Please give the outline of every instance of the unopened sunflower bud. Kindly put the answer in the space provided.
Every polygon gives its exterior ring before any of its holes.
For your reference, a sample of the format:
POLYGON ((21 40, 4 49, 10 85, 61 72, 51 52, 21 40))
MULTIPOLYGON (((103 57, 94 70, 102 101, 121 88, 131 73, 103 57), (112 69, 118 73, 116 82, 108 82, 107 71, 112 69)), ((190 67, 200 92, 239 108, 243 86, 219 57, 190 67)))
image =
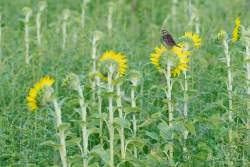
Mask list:
POLYGON ((67 21, 70 15, 70 10, 69 9, 65 9, 63 12, 63 20, 66 21, 67 21))
POLYGON ((217 39, 223 40, 224 39, 227 37, 227 33, 223 30, 221 30, 217 35, 217 39))
POLYGON ((26 16, 25 21, 28 20, 26 19, 30 17, 32 13, 32 9, 28 7, 24 7, 22 11, 23 11, 24 15, 26 16))
POLYGON ((76 74, 72 73, 70 73, 66 78, 64 81, 63 85, 70 88, 70 89, 74 90, 78 90, 79 84, 80 86, 80 81, 78 76, 76 74))
POLYGON ((96 30, 95 32, 94 30, 94 38, 97 42, 99 40, 103 37, 103 33, 100 31, 96 30))
POLYGON ((131 71, 129 75, 129 78, 133 86, 138 86, 142 78, 140 73, 137 71, 131 71))
POLYGON ((39 5, 39 12, 41 12, 45 10, 47 6, 47 2, 43 1, 40 1, 38 5, 39 5))

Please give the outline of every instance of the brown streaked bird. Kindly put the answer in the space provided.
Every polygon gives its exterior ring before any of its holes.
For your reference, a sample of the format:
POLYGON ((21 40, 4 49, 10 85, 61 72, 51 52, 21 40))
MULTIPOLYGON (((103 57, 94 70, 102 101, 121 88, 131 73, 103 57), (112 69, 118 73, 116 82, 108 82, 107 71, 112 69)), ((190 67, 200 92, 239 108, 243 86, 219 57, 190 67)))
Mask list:
POLYGON ((177 45, 170 33, 166 30, 162 30, 161 32, 162 38, 166 45, 171 48, 174 46, 178 46, 177 45))

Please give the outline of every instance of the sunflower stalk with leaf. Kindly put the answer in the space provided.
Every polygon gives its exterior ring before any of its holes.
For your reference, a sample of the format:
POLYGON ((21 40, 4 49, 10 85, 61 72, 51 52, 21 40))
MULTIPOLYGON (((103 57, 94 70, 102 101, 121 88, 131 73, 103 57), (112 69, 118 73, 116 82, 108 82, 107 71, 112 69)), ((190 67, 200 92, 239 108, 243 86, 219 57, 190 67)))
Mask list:
MULTIPOLYGON (((156 47, 154 51, 151 55, 151 62, 155 67, 158 71, 164 75, 167 83, 165 92, 167 100, 168 112, 168 124, 170 129, 174 128, 173 127, 173 123, 174 119, 173 114, 174 108, 172 102, 172 90, 173 84, 172 77, 177 77, 182 73, 180 72, 187 71, 189 58, 188 59, 189 51, 185 51, 182 47, 180 47, 178 43, 178 46, 174 46, 168 50, 165 46, 161 45, 160 47, 156 47)), ((167 155, 168 159, 171 163, 174 162, 173 157, 174 152, 173 145, 173 141, 172 141, 171 141, 166 151, 169 154, 167 155)), ((173 140, 173 134, 171 135, 172 140, 173 140)))
POLYGON ((218 33, 217 37, 222 43, 224 51, 225 59, 226 59, 227 75, 227 84, 228 104, 228 110, 227 108, 229 126, 228 127, 228 138, 229 148, 228 155, 226 155, 228 160, 227 164, 229 165, 227 166, 234 166, 233 161, 230 160, 232 159, 234 153, 232 141, 233 141, 233 132, 232 128, 234 123, 233 102, 233 82, 232 63, 232 58, 229 47, 234 45, 240 38, 240 17, 236 18, 234 28, 232 32, 231 37, 230 36, 226 31, 222 30, 218 33))
POLYGON ((31 88, 30 89, 27 98, 27 103, 29 110, 33 112, 37 110, 42 107, 52 103, 54 108, 55 119, 56 125, 56 130, 57 128, 60 144, 59 151, 62 164, 63 167, 67 167, 68 166, 67 159, 67 155, 65 137, 65 130, 63 122, 62 124, 61 111, 61 107, 57 99, 54 95, 54 90, 52 87, 55 81, 54 79, 48 76, 46 76, 41 79, 31 88))
MULTIPOLYGON (((113 51, 107 51, 100 57, 99 62, 99 68, 100 72, 98 74, 99 77, 103 80, 107 82, 108 104, 109 118, 108 122, 109 142, 109 166, 113 167, 115 166, 114 161, 114 109, 113 102, 114 90, 114 86, 118 84, 117 91, 118 95, 117 102, 119 110, 119 116, 122 120, 123 116, 121 105, 121 100, 119 95, 120 91, 119 79, 120 79, 126 74, 127 68, 127 60, 125 56, 121 53, 117 53, 113 51)), ((120 129, 120 133, 121 151, 121 155, 122 159, 125 158, 125 140, 124 131, 122 125, 121 125, 120 129)))

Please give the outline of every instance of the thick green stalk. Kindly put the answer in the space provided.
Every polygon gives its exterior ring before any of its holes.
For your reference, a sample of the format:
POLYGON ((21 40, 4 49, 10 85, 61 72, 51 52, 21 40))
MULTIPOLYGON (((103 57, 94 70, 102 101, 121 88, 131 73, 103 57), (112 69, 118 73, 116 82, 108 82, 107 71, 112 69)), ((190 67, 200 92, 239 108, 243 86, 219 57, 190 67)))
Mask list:
MULTIPOLYGON (((247 88, 247 94, 249 98, 250 95, 250 61, 249 63, 250 57, 250 41, 247 41, 246 46, 246 69, 247 73, 246 71, 247 88)), ((250 138, 250 100, 248 100, 248 103, 247 108, 248 106, 247 112, 248 110, 247 115, 247 128, 249 133, 248 134, 248 138, 250 138)))
MULTIPOLYGON (((132 117, 133 133, 133 137, 136 138, 137 134, 137 125, 136 114, 137 113, 133 112, 132 117)), ((131 92, 131 107, 135 109, 136 107, 135 92, 135 87, 136 86, 132 85, 131 92)), ((134 157, 137 158, 137 149, 135 145, 134 148, 134 157)))
POLYGON ((113 94, 112 96, 113 91, 113 87, 112 78, 114 71, 114 69, 112 65, 109 66, 108 79, 108 93, 110 93, 108 98, 109 108, 108 106, 109 112, 109 122, 108 126, 109 130, 109 134, 110 140, 109 138, 110 146, 110 159, 109 163, 110 167, 114 167, 114 129, 113 124, 114 120, 113 101, 113 94))
POLYGON ((184 76, 184 108, 183 113, 185 118, 187 118, 188 112, 188 83, 187 72, 185 71, 183 72, 184 76))
MULTIPOLYGON (((99 115, 102 116, 102 100, 101 91, 100 82, 100 78, 98 77, 96 77, 96 82, 98 87, 97 92, 98 108, 99 115)), ((99 121, 100 135, 99 133, 100 138, 100 142, 102 146, 103 144, 103 118, 100 118, 99 121)))
MULTIPOLYGON (((166 78, 167 84, 167 88, 166 95, 168 104, 168 108, 169 128, 172 129, 173 127, 173 114, 172 97, 172 89, 171 72, 171 63, 169 60, 167 63, 167 71, 164 73, 166 78)), ((169 146, 168 155, 168 157, 170 162, 173 162, 173 145, 172 140, 169 146)), ((172 134, 171 139, 173 139, 173 135, 172 134)))
MULTIPOLYGON (((92 42, 92 59, 93 63, 92 72, 95 74, 97 70, 96 68, 97 64, 96 52, 97 50, 97 40, 98 40, 95 35, 96 34, 94 34, 92 42)), ((96 95, 96 80, 95 78, 92 82, 92 92, 93 90, 92 96, 92 100, 95 100, 96 99, 95 95, 96 97, 95 93, 96 95)))
MULTIPOLYGON (((233 109, 232 102, 233 104, 232 97, 233 99, 232 90, 232 82, 233 78, 232 77, 231 60, 231 56, 229 52, 229 48, 227 39, 226 37, 223 41, 224 51, 226 59, 227 71, 228 79, 227 83, 228 99, 228 116, 229 124, 231 125, 233 121, 233 109)), ((228 135, 229 139, 229 143, 233 142, 232 141, 232 130, 233 129, 229 128, 229 131, 228 135)))
POLYGON ((55 111, 56 124, 56 128, 57 126, 59 136, 60 144, 61 145, 59 151, 60 151, 60 155, 62 164, 63 167, 67 167, 68 166, 67 161, 67 154, 66 150, 65 137, 64 130, 59 127, 62 125, 61 113, 61 109, 56 99, 54 99, 53 102, 54 107, 55 111))
POLYGON ((29 32, 29 22, 32 12, 31 10, 28 10, 25 16, 25 40, 24 38, 25 44, 25 60, 26 64, 29 64, 30 62, 30 58, 29 51, 30 47, 29 32))
MULTIPOLYGON (((0 26, 0 56, 0 60, 1 62, 2 54, 2 26, 0 26)), ((2 24, 2 15, 0 12, 0 25, 2 24)))
POLYGON ((179 0, 172 0, 172 12, 173 26, 173 30, 177 29, 176 28, 176 9, 178 1, 179 0))
POLYGON ((39 48, 41 45, 41 17, 42 13, 46 7, 46 3, 44 2, 40 2, 39 7, 38 14, 37 12, 36 19, 36 27, 37 41, 39 48))
POLYGON ((110 37, 112 34, 112 22, 113 10, 113 6, 112 2, 109 6, 108 22, 108 33, 110 37))
POLYGON ((62 37, 63 35, 62 44, 62 49, 65 50, 67 39, 67 23, 70 13, 71 12, 67 9, 63 11, 63 17, 62 32, 62 37))
POLYGON ((80 106, 81 112, 82 130, 83 147, 84 158, 83 163, 83 167, 88 167, 88 159, 86 158, 88 155, 88 139, 87 122, 87 109, 85 101, 83 94, 83 91, 81 86, 80 83, 79 83, 77 91, 78 91, 79 99, 80 106))
MULTIPOLYGON (((117 93, 117 105, 119 114, 119 118, 122 119, 124 119, 122 106, 121 93, 121 85, 119 82, 116 87, 117 93)), ((125 142, 124 129, 121 125, 119 132, 120 136, 120 145, 121 153, 121 157, 124 161, 126 155, 125 148, 125 142)))

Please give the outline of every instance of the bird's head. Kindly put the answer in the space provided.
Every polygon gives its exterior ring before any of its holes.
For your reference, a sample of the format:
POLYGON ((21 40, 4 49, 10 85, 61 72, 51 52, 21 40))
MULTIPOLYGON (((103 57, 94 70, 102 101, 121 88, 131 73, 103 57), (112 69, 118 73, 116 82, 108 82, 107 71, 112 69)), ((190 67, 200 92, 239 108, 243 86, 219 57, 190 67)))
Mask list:
POLYGON ((169 34, 170 33, 166 30, 161 30, 161 35, 164 36, 169 34))

